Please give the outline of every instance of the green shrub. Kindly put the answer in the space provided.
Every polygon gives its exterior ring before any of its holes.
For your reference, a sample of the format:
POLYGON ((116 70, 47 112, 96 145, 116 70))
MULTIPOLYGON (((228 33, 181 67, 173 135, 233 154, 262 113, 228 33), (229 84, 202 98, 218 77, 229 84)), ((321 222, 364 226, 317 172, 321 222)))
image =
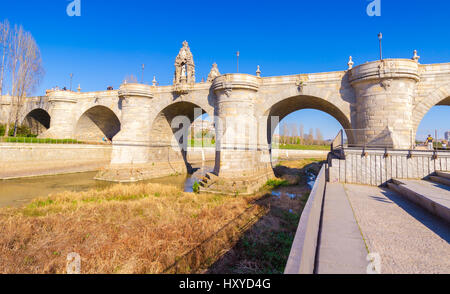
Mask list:
POLYGON ((288 186, 289 184, 287 180, 273 179, 271 179, 266 182, 267 187, 268 186, 274 188, 276 188, 280 186, 288 186))
POLYGON ((192 188, 193 188, 193 192, 195 193, 199 193, 200 187, 199 183, 196 181, 195 181, 192 188))
MULTIPOLYGON (((17 127, 16 137, 36 137, 37 135, 32 134, 31 130, 28 126, 22 125, 18 126, 17 127)), ((8 136, 12 137, 14 134, 14 124, 10 124, 9 133, 8 131, 8 136)), ((0 136, 4 136, 5 132, 6 126, 7 125, 3 124, 1 125, 0 126, 0 136)))

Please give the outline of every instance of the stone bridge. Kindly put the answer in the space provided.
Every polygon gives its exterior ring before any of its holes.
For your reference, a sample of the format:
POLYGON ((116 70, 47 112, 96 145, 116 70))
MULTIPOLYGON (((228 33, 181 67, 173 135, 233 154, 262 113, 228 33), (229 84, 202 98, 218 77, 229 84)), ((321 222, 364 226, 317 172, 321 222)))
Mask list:
MULTIPOLYGON (((197 117, 205 113, 214 118, 216 131, 216 158, 214 174, 209 175, 210 180, 215 182, 216 190, 230 189, 244 193, 251 192, 273 175, 270 157, 272 133, 279 121, 292 112, 306 108, 321 110, 336 118, 345 130, 350 145, 379 147, 397 149, 410 149, 413 145, 417 129, 424 115, 435 105, 450 105, 450 63, 436 64, 420 64, 416 53, 412 59, 387 59, 365 63, 354 67, 351 57, 346 71, 267 77, 261 77, 259 66, 255 75, 238 73, 220 74, 217 65, 213 65, 207 81, 195 82, 195 67, 189 47, 185 41, 175 62, 175 72, 173 85, 165 86, 125 83, 117 90, 94 92, 51 91, 44 97, 30 98, 21 116, 21 121, 29 124, 39 132, 41 137, 60 138, 75 138, 83 140, 99 140, 103 137, 113 138, 113 151, 111 165, 97 175, 98 179, 114 181, 133 181, 185 172, 190 168, 186 158, 187 140, 179 139, 187 137, 188 125, 197 117)), ((2 116, 3 122, 8 104, 8 99, 3 99, 2 116)))

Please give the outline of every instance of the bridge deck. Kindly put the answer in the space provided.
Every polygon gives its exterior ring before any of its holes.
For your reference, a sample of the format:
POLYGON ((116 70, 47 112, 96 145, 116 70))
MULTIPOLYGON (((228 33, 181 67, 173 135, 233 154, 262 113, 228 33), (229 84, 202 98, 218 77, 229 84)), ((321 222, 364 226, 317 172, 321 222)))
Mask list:
POLYGON ((360 231, 348 199, 347 198, 343 185, 339 183, 328 183, 326 189, 324 199, 323 214, 318 249, 318 254, 316 258, 316 273, 323 274, 361 274, 366 273, 367 262, 366 261, 367 251, 360 231))
POLYGON ((450 273, 450 226, 444 221, 390 190, 384 189, 372 186, 345 184, 344 186, 360 228, 370 252, 380 254, 381 260, 381 273, 450 273))

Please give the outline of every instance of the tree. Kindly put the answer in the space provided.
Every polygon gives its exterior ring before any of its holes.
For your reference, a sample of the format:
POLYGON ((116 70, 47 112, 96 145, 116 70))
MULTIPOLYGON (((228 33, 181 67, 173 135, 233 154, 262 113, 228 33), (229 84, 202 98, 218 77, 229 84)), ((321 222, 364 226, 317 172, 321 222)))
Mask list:
POLYGON ((295 144, 296 142, 296 137, 298 136, 298 132, 296 123, 291 123, 290 126, 290 140, 292 144, 295 144))
POLYGON ((317 144, 322 145, 323 143, 323 137, 319 128, 316 128, 316 136, 317 144))
POLYGON ((303 144, 304 142, 304 128, 303 124, 300 124, 299 131, 300 140, 300 144, 303 144))
MULTIPOLYGON (((0 103, 3 99, 3 95, 5 80, 5 74, 8 70, 9 43, 10 39, 10 27, 9 23, 6 19, 4 22, 0 22, 0 56, 1 60, 0 67, 0 103)), ((8 134, 5 131, 6 135, 8 134)))
POLYGON ((307 143, 308 145, 312 145, 314 142, 314 135, 312 127, 309 131, 308 135, 307 136, 307 143))
POLYGON ((8 59, 8 55, 9 51, 8 48, 10 36, 10 27, 9 23, 6 19, 4 22, 0 22, 0 54, 1 58, 0 71, 0 97, 3 98, 3 91, 5 72, 7 72, 8 59))
POLYGON ((282 142, 283 144, 287 144, 288 137, 289 133, 288 127, 286 123, 283 123, 282 126, 282 142))
POLYGON ((24 30, 22 26, 17 26, 17 24, 11 34, 10 45, 10 60, 11 86, 12 108, 8 119, 7 130, 9 126, 9 122, 12 114, 14 121, 14 136, 16 136, 18 122, 20 113, 25 103, 26 95, 34 91, 36 87, 39 83, 44 73, 40 51, 31 33, 24 30))

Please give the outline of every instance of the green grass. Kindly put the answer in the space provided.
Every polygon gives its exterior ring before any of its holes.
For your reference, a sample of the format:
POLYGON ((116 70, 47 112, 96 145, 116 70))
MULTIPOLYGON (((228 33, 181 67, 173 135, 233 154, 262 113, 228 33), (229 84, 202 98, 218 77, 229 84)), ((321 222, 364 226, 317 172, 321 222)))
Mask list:
POLYGON ((288 186, 289 184, 287 180, 273 179, 271 179, 266 182, 266 185, 272 188, 276 188, 282 186, 288 186))
POLYGON ((190 147, 215 147, 215 141, 210 139, 205 139, 207 138, 203 139, 203 143, 201 139, 190 139, 189 144, 190 147))
POLYGON ((46 144, 83 144, 83 142, 73 139, 55 139, 45 138, 25 137, 2 137, 1 139, 0 137, 0 142, 15 143, 27 143, 46 144))
POLYGON ((291 144, 287 144, 283 145, 273 145, 273 149, 281 149, 300 150, 325 150, 329 151, 330 150, 330 146, 328 145, 309 145, 291 144))
MULTIPOLYGON (((329 151, 330 149, 330 145, 311 145, 289 144, 282 144, 278 145, 273 143, 272 148, 274 149, 278 149, 299 150, 324 150, 329 151)), ((189 144, 190 147, 215 147, 215 141, 211 141, 211 139, 203 139, 203 144, 201 139, 190 139, 189 144)))
POLYGON ((284 210, 278 208, 274 208, 272 213, 281 223, 285 230, 280 231, 268 230, 264 243, 253 237, 244 236, 240 244, 239 244, 243 250, 243 258, 245 259, 258 261, 262 267, 255 273, 262 274, 282 274, 286 265, 286 264, 294 238, 300 215, 299 213, 290 213, 284 210))

